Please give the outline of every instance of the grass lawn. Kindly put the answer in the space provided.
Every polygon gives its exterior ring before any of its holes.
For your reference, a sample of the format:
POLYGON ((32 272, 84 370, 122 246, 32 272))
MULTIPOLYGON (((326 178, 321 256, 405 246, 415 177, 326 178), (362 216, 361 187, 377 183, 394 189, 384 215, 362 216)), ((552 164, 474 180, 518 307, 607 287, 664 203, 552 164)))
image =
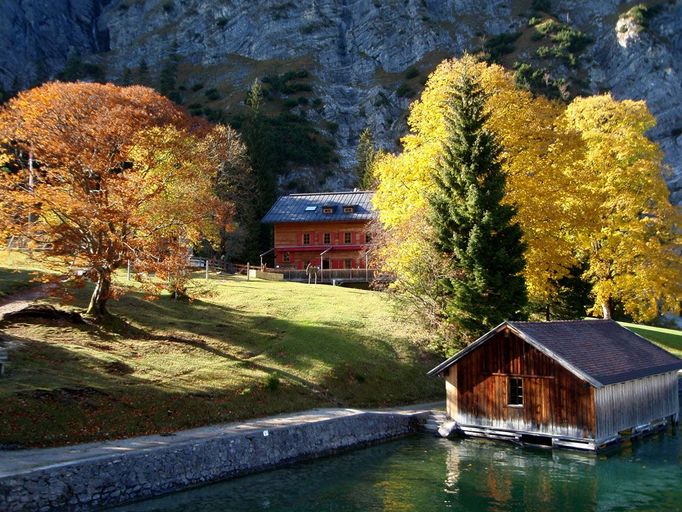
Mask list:
POLYGON ((0 299, 8 295, 36 285, 31 280, 41 268, 37 263, 30 260, 21 253, 16 252, 0 251, 0 299))
POLYGON ((682 331, 673 329, 634 324, 631 323, 619 322, 623 326, 635 332, 641 336, 646 338, 677 356, 682 358, 682 331))
MULTIPOLYGON (((152 302, 132 286, 120 300, 110 302, 115 319, 102 326, 74 325, 59 321, 23 321, 1 327, 10 342, 10 358, 5 377, 0 378, 0 444, 43 446, 172 431, 183 428, 323 406, 384 406, 443 398, 442 380, 424 375, 441 357, 421 352, 414 342, 426 335, 417 328, 394 320, 384 294, 375 292, 327 286, 263 281, 248 281, 240 276, 197 282, 206 289, 190 304, 165 297, 152 302)), ((76 293, 74 305, 84 306, 88 289, 76 293)))

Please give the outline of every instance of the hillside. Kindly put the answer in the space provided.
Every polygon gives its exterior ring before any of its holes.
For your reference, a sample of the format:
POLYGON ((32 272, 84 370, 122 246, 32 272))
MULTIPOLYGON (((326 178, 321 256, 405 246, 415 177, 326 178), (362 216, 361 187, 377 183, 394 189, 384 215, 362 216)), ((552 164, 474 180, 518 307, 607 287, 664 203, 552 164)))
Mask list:
MULTIPOLYGON (((207 283, 198 277, 194 284, 201 287, 198 298, 190 303, 163 298, 151 302, 133 286, 119 301, 112 301, 111 309, 117 318, 101 327, 55 321, 23 319, 0 326, 9 350, 9 366, 0 381, 0 398, 4 408, 0 420, 0 445, 53 445, 171 431, 196 426, 323 406, 381 406, 442 399, 442 382, 424 375, 440 358, 418 351, 414 342, 427 334, 393 319, 389 303, 381 293, 335 287, 247 280, 243 277, 214 277, 207 283)), ((84 305, 87 290, 76 294, 74 305, 84 305)), ((4 289, 9 269, 4 266, 0 272, 4 289)))
POLYGON ((635 8, 638 2, 557 0, 487 0, 474 3, 460 0, 316 0, 310 3, 281 0, 57 0, 50 2, 7 0, 0 21, 0 84, 5 90, 21 88, 52 77, 114 80, 120 83, 143 83, 156 86, 197 114, 239 125, 245 92, 255 78, 267 80, 267 107, 284 139, 287 165, 280 169, 280 187, 291 190, 348 188, 353 185, 354 148, 362 128, 370 125, 382 146, 393 151, 405 129, 405 111, 435 65, 445 57, 484 50, 492 59, 517 69, 520 81, 537 91, 554 95, 611 91, 619 98, 645 98, 659 122, 650 135, 662 145, 674 172, 667 177, 676 203, 682 202, 682 45, 682 3, 678 1, 648 1, 649 9, 635 8))

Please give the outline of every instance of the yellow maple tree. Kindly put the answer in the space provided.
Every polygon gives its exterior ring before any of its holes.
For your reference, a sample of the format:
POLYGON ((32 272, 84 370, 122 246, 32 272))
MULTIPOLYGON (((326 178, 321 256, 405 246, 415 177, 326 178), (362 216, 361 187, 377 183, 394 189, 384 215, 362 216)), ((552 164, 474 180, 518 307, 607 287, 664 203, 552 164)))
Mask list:
POLYGON ((679 254, 680 237, 676 228, 682 219, 679 210, 669 202, 669 192, 663 179, 663 156, 659 146, 646 137, 646 131, 656 124, 644 101, 616 100, 609 94, 573 100, 562 117, 566 129, 576 131, 583 144, 583 156, 571 167, 575 199, 580 201, 576 215, 581 216, 575 230, 577 249, 583 253, 588 265, 585 276, 592 283, 595 300, 594 312, 610 319, 614 301, 621 303, 625 312, 637 320, 651 319, 662 313, 678 311, 682 297, 682 259, 679 254))

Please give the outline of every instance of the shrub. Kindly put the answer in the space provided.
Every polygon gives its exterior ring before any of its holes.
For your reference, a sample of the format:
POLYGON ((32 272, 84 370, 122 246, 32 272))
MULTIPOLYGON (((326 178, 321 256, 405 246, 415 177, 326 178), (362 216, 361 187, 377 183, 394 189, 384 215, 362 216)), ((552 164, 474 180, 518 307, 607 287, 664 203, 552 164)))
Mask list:
POLYGON ((278 389, 280 385, 280 381, 279 376, 275 373, 269 374, 265 380, 264 386, 266 390, 274 392, 278 389))
POLYGON ((531 4, 531 8, 536 11, 541 11, 546 13, 550 12, 551 6, 551 0, 532 0, 531 4))
POLYGON ((227 25, 228 21, 228 19, 224 17, 223 17, 216 19, 216 24, 219 28, 223 28, 227 25))
POLYGON ((191 90, 194 92, 198 92, 200 90, 204 87, 203 83, 196 83, 191 86, 191 90))
POLYGON ((300 105, 307 105, 309 102, 308 98, 301 96, 297 98, 297 103, 300 105))
POLYGON ((537 32, 544 36, 555 32, 562 27, 561 23, 553 19, 549 18, 545 20, 534 25, 537 32))
POLYGON ((419 75, 419 71, 417 67, 413 65, 413 66, 408 67, 405 71, 405 79, 411 79, 416 77, 419 75))
POLYGON ((206 90, 204 94, 208 100, 213 101, 219 100, 221 97, 219 92, 216 88, 212 88, 207 90, 206 90))
POLYGON ((489 56, 492 61, 497 61, 504 55, 511 53, 515 50, 514 42, 521 36, 521 32, 514 32, 510 33, 502 33, 496 36, 491 37, 487 42, 486 40, 484 47, 489 56))
POLYGON ((169 0, 162 4, 162 8, 165 13, 168 14, 173 11, 174 7, 173 2, 169 0))
POLYGON ((396 91, 396 94, 401 97, 410 98, 414 97, 416 93, 406 82, 402 82, 396 91))

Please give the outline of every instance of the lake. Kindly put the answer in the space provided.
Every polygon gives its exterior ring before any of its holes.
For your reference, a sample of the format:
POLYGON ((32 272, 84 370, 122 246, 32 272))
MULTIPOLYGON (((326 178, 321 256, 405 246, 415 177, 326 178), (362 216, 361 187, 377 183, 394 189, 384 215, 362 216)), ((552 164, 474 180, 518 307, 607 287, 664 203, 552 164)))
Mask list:
POLYGON ((213 512, 295 511, 299 512, 396 511, 563 511, 682 510, 682 459, 679 428, 639 440, 605 456, 562 450, 525 449, 501 442, 482 440, 449 440, 420 435, 313 461, 300 463, 285 468, 231 480, 115 509, 120 512, 184 511, 213 512))

